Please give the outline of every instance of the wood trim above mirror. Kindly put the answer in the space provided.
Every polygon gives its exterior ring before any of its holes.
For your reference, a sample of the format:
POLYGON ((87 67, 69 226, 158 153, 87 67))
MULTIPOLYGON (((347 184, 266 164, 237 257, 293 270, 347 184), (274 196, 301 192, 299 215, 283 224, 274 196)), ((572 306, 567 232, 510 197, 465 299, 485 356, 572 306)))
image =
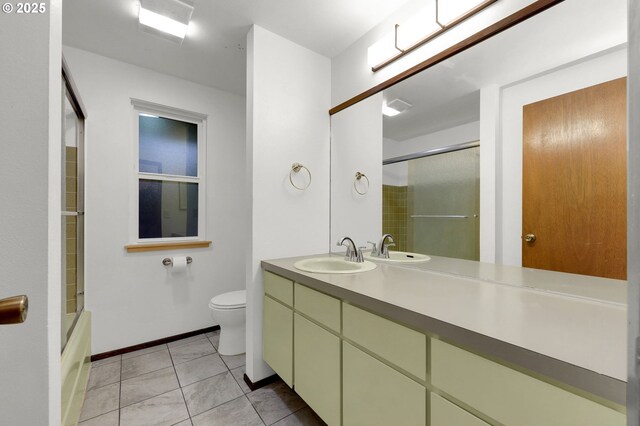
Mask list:
POLYGON ((336 106, 329 110, 330 115, 337 113, 416 74, 429 68, 476 45, 489 38, 522 22, 564 1, 565 0, 538 0, 476 33, 443 51, 410 68, 391 78, 356 96, 336 106))

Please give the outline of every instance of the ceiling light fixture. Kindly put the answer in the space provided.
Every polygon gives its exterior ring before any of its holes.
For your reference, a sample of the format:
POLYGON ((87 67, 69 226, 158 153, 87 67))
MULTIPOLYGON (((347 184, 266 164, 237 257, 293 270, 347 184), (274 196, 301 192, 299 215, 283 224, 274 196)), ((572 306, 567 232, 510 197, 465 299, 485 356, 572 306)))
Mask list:
POLYGON ((377 71, 457 25, 461 22, 481 11, 498 0, 432 0, 434 5, 424 9, 402 24, 396 24, 393 31, 368 48, 368 60, 373 72, 377 71))
POLYGON ((392 117, 402 113, 411 108, 412 106, 411 104, 400 99, 395 99, 385 103, 383 103, 382 110, 383 115, 390 117, 392 117))
POLYGON ((186 35, 193 10, 193 0, 140 0, 138 17, 141 29, 152 34, 177 42, 181 44, 186 35))

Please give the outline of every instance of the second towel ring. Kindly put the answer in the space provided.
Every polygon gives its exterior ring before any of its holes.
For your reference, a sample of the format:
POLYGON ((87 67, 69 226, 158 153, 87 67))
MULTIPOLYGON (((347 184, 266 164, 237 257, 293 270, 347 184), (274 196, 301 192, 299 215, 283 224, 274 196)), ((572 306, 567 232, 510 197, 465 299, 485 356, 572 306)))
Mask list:
POLYGON ((365 174, 360 172, 356 172, 355 177, 354 184, 354 188, 357 193, 361 195, 365 195, 368 191, 369 190, 370 182, 368 178, 365 174), (362 193, 359 189, 358 191, 357 183, 362 180, 363 177, 366 181, 366 188, 362 193))
POLYGON ((289 179, 292 186, 296 189, 300 190, 304 190, 308 188, 310 186, 312 178, 311 174, 308 168, 301 164, 296 162, 297 163, 293 163, 289 174, 289 179), (306 170, 307 173, 309 177, 309 181, 306 185, 301 187, 296 185, 293 180, 293 173, 298 173, 302 169, 306 170))

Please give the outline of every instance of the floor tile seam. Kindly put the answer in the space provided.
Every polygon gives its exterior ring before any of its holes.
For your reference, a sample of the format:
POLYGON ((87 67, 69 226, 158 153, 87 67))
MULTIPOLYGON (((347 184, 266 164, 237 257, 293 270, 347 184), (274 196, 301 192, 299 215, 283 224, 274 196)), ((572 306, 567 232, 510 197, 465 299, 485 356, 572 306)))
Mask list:
MULTIPOLYGON (((122 413, 122 409, 131 407, 133 405, 152 399, 156 397, 164 395, 173 392, 178 389, 172 389, 172 390, 165 392, 162 393, 146 399, 128 405, 124 407, 120 407, 119 424, 120 426, 120 420, 122 413)), ((187 406, 186 405, 186 400, 185 403, 185 407, 187 410, 188 417, 179 421, 173 425, 178 424, 186 420, 191 420, 191 417, 187 406)), ((184 400, 184 395, 183 398, 184 400)))
POLYGON ((108 386, 121 382, 121 380, 119 380, 109 383, 107 383, 97 387, 87 387, 86 391, 88 394, 88 392, 96 390, 101 389, 108 386))
MULTIPOLYGON (((179 342, 180 340, 175 341, 166 343, 165 345, 169 348, 175 348, 183 346, 187 344, 199 341, 199 340, 208 339, 208 337, 204 334, 196 335, 197 336, 203 336, 202 338, 188 341, 189 342, 184 342, 180 344, 169 346, 169 343, 179 342)), ((191 337, 187 338, 185 339, 190 339, 191 337)), ((196 336, 191 336, 194 337, 196 336)))
MULTIPOLYGON (((118 411, 119 413, 119 408, 117 409, 111 410, 106 412, 83 420, 79 422, 78 421, 78 426, 82 425, 81 424, 94 419, 101 416, 109 414, 113 412, 118 411)), ((118 416, 118 422, 119 420, 119 414, 118 416)))
MULTIPOLYGON (((233 374, 227 369, 227 371, 224 371, 207 377, 188 384, 186 384, 183 386, 180 382, 179 376, 178 378, 178 382, 180 386, 181 389, 185 387, 191 386, 195 384, 203 381, 208 380, 214 377, 227 373, 231 374, 233 378, 233 374)), ((177 371, 176 374, 177 376, 177 371)))
POLYGON ((234 401, 236 401, 241 398, 245 398, 253 410, 258 416, 258 417, 264 426, 266 424, 260 415, 261 414, 256 411, 256 409, 253 405, 249 399, 246 394, 244 394, 230 400, 221 404, 219 404, 206 410, 201 413, 191 417, 191 424, 193 424, 193 417, 196 417, 220 407, 221 407, 226 404, 230 404, 234 401))
POLYGON ((178 387, 166 391, 150 397, 148 397, 126 405, 120 405, 120 408, 126 408, 131 406, 148 400, 174 391, 182 388, 178 387))
POLYGON ((159 371, 160 370, 168 368, 174 365, 172 361, 171 364, 163 366, 159 368, 152 370, 143 372, 143 373, 135 375, 135 376, 128 377, 123 379, 121 373, 121 382, 124 381, 139 377, 143 375, 148 374, 159 371))
MULTIPOLYGON (((121 354, 122 356, 122 361, 133 359, 137 358, 141 356, 150 354, 158 352, 162 350, 163 349, 159 349, 151 352, 147 352, 135 355, 130 356, 124 359, 124 355, 128 355, 126 354, 121 354)), ((165 349, 169 350, 167 344, 159 344, 149 348, 161 347, 159 346, 164 346, 164 350, 165 349)), ((146 349, 150 349, 148 348, 143 348, 146 349)))
POLYGON ((119 361, 115 359, 122 356, 120 355, 113 355, 113 356, 99 360, 91 362, 92 366, 97 363, 101 363, 98 365, 94 367, 96 368, 112 364, 119 361), (112 360, 108 362, 101 362, 105 360, 112 360))
MULTIPOLYGON (((170 352, 170 354, 171 360, 174 367, 177 365, 181 365, 189 362, 194 361, 198 359, 205 358, 203 357, 214 355, 219 353, 217 352, 214 347, 214 352, 209 354, 203 355, 196 358, 190 359, 187 361, 181 362, 176 364, 173 359, 173 355, 172 357, 170 352)), ((224 362, 224 360, 220 359, 224 362)))
POLYGON ((206 410, 196 414, 192 415, 191 416, 191 412, 188 410, 188 406, 187 409, 190 414, 190 418, 192 418, 205 413, 233 401, 242 397, 247 397, 244 394, 237 397, 227 401, 218 404, 214 406, 209 408, 206 410))
MULTIPOLYGON (((254 411, 255 412, 262 423, 264 425, 266 425, 266 423, 262 417, 260 415, 256 408, 252 403, 250 399, 248 398, 247 394, 242 395, 245 397, 254 411)), ((242 388, 241 389, 242 391, 242 388)), ((244 391, 243 392, 244 394, 244 391)))
MULTIPOLYGON (((82 422, 85 422, 96 418, 114 411, 119 411, 119 400, 118 403, 118 408, 106 411, 107 412, 101 412, 91 417, 82 420, 82 422)), ((83 408, 84 406, 84 402, 86 402, 86 396, 85 394, 85 399, 83 402, 83 408)), ((116 383, 111 383, 113 384, 108 385, 104 386, 112 386, 116 383)), ((118 391, 118 395, 120 393, 119 389, 118 391)), ((81 410, 81 415, 82 413, 82 408, 81 410)))
MULTIPOLYGON (((257 409, 255 405, 251 399, 250 398, 249 399, 247 394, 244 395, 246 396, 249 401, 249 402, 254 410, 258 415, 258 416, 264 425, 268 425, 267 424, 265 420, 257 409)), ((278 420, 276 420, 276 422, 278 421, 282 419, 280 419, 278 420)), ((275 423, 275 422, 271 423, 271 424, 275 423)))
POLYGON ((172 365, 180 391, 183 399, 190 423, 193 425, 192 416, 191 412, 187 403, 183 388, 181 383, 180 382, 175 366, 172 359, 172 365))
MULTIPOLYGON (((250 388, 248 393, 244 391, 244 390, 241 383, 239 381, 239 378, 236 378, 234 375, 232 370, 230 370, 230 372, 232 376, 238 385, 245 396, 253 392, 250 388)), ((241 366, 234 369, 240 368, 243 367, 241 366)), ((241 378, 240 378, 241 381, 243 379, 241 378)))

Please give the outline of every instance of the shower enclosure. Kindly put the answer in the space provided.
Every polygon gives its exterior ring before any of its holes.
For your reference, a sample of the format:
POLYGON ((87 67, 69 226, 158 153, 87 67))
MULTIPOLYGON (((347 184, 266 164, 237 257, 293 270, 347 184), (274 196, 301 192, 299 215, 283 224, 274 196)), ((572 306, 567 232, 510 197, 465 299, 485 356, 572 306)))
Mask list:
POLYGON ((424 152, 402 158, 392 159, 384 163, 383 206, 383 233, 394 234, 397 250, 440 256, 474 260, 479 260, 479 149, 478 142, 424 152))
POLYGON ((84 196, 84 114, 77 97, 73 92, 67 73, 63 71, 63 102, 61 155, 62 159, 62 197, 61 201, 62 253, 62 321, 61 351, 63 350, 84 307, 84 196))

